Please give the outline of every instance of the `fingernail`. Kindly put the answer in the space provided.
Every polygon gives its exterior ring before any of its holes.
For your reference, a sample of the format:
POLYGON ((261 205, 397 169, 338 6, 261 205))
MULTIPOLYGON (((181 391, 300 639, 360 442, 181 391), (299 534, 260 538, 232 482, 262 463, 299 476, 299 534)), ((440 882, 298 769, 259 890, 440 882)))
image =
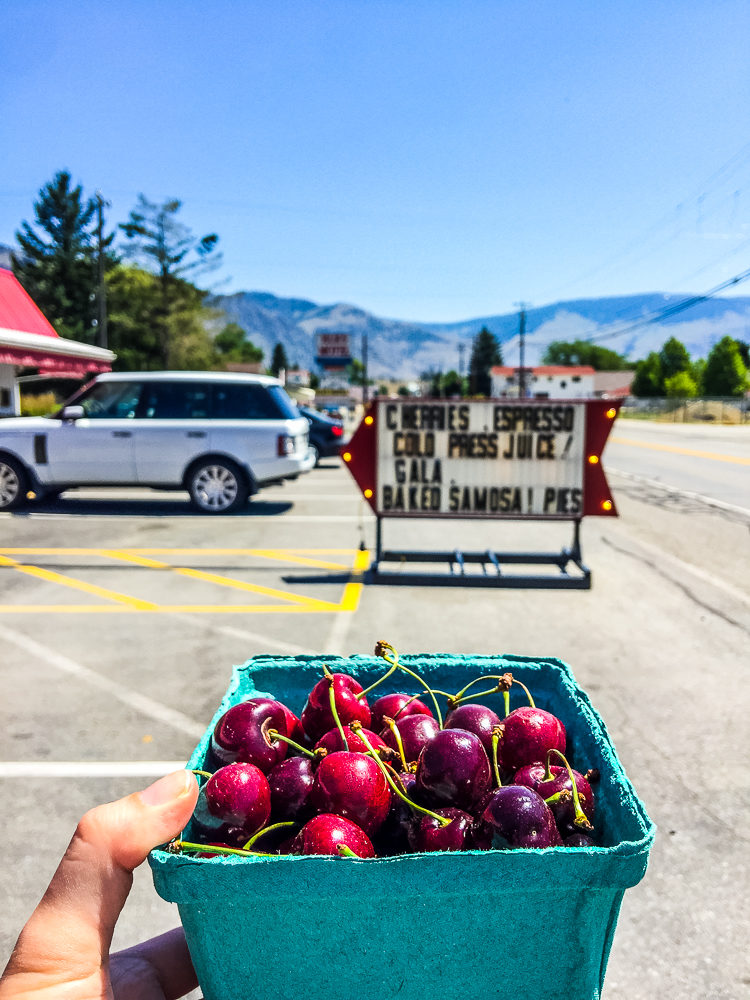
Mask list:
POLYGON ((163 777, 139 793, 141 800, 148 806, 162 806, 189 793, 196 783, 195 776, 188 770, 179 770, 163 777))

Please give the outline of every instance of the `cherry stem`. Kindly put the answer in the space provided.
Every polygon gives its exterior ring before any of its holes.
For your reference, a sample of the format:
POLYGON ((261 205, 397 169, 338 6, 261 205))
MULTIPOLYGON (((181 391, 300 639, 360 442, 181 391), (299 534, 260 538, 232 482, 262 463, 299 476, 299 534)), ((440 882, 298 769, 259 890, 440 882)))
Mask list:
POLYGON ((168 849, 177 851, 200 852, 210 853, 224 855, 236 855, 246 857, 252 856, 261 857, 275 857, 276 855, 266 853, 249 851, 244 849, 237 849, 220 847, 212 845, 192 843, 180 840, 175 840, 168 845, 168 849))
POLYGON ((394 719, 388 717, 384 717, 383 720, 390 729, 397 744, 399 755, 404 766, 404 770, 408 770, 408 763, 406 760, 403 744, 398 727, 394 719))
POLYGON ((529 706, 533 708, 535 707, 535 703, 531 694, 528 688, 520 681, 513 677, 513 683, 520 685, 522 687, 526 694, 529 702, 529 706))
POLYGON ((377 756, 370 742, 362 731, 361 723, 355 721, 350 727, 357 733, 359 737, 369 750, 393 792, 407 804, 412 810, 423 813, 437 820, 441 826, 449 825, 452 820, 448 817, 441 816, 413 802, 397 787, 396 783, 389 773, 387 768, 377 756))
MULTIPOLYGON (((419 694, 410 697, 408 701, 396 712, 394 716, 394 720, 398 719, 398 716, 402 714, 408 707, 411 704, 419 698, 419 694)), ((433 693, 439 693, 438 691, 433 693)))
POLYGON ((213 775, 213 773, 198 769, 191 769, 191 773, 197 776, 205 777, 206 779, 210 779, 213 775))
POLYGON ((248 851, 257 840, 265 834, 278 829, 292 827, 296 825, 293 821, 283 821, 263 828, 254 834, 243 846, 243 850, 248 851))
POLYGON ((352 858, 359 860, 365 860, 358 855, 350 848, 346 845, 342 844, 338 844, 336 847, 338 853, 341 857, 352 858))
POLYGON ((580 799, 573 771, 567 759, 563 753, 554 748, 549 748, 547 755, 547 769, 549 772, 549 765, 550 755, 554 753, 560 759, 567 770, 570 780, 575 814, 574 825, 580 827, 585 830, 592 830, 593 828, 582 808, 580 803, 580 799))
POLYGON ((395 672, 397 667, 394 663, 381 677, 368 687, 356 695, 357 700, 364 697, 371 691, 378 686, 395 672))
POLYGON ((441 730, 443 729, 443 721, 438 702, 433 691, 425 681, 417 674, 406 667, 399 661, 398 654, 394 647, 388 643, 381 640, 375 645, 375 654, 380 656, 393 665, 406 673, 417 681, 426 691, 430 696, 434 705, 437 719, 441 730), (392 658, 387 654, 392 653, 392 658))
POLYGON ((492 765, 495 779, 498 787, 502 787, 502 782, 500 777, 498 761, 498 748, 499 742, 502 736, 502 730, 497 726, 493 728, 492 735, 492 765))
POLYGON ((329 690, 329 701, 331 712, 340 735, 346 752, 349 752, 349 747, 344 728, 340 720, 337 709, 335 700, 334 681, 333 675, 330 675, 329 690))
POLYGON ((273 729, 268 729, 267 735, 270 740, 280 740, 304 755, 314 759, 320 755, 315 751, 311 751, 273 729))

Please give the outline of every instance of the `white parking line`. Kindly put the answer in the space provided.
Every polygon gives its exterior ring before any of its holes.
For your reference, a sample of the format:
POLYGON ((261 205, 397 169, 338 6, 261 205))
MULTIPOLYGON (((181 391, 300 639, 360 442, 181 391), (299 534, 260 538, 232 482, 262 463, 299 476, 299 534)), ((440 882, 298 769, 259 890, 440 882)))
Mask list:
POLYGON ((201 737, 205 729, 204 725, 175 710, 100 674, 93 670, 49 648, 20 632, 0 624, 0 640, 13 645, 48 665, 77 678, 103 691, 129 707, 154 720, 169 726, 196 739, 201 737))
POLYGON ((0 780, 7 778, 85 778, 158 777, 185 768, 185 761, 143 761, 109 762, 79 761, 62 762, 10 761, 0 763, 0 780))

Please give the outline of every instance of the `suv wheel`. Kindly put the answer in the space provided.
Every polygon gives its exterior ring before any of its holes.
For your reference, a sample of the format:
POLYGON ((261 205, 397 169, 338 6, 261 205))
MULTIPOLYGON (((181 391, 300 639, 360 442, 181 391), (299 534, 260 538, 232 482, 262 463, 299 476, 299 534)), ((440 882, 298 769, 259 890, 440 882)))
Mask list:
POLYGON ((0 457, 0 510, 9 510, 17 508, 24 504, 28 487, 28 477, 22 465, 11 457, 0 457))
POLYGON ((204 513, 227 513, 237 510, 247 502, 249 491, 242 473, 236 464, 226 459, 216 459, 201 462, 192 469, 188 478, 188 487, 194 506, 204 513))

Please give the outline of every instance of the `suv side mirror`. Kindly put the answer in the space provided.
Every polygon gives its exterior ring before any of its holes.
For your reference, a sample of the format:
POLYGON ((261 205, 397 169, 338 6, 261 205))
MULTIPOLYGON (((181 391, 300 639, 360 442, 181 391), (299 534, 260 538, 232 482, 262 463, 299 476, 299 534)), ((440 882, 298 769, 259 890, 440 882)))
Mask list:
POLYGON ((74 421, 83 418, 85 414, 84 408, 80 405, 71 405, 64 407, 61 413, 61 419, 68 421, 74 421))

